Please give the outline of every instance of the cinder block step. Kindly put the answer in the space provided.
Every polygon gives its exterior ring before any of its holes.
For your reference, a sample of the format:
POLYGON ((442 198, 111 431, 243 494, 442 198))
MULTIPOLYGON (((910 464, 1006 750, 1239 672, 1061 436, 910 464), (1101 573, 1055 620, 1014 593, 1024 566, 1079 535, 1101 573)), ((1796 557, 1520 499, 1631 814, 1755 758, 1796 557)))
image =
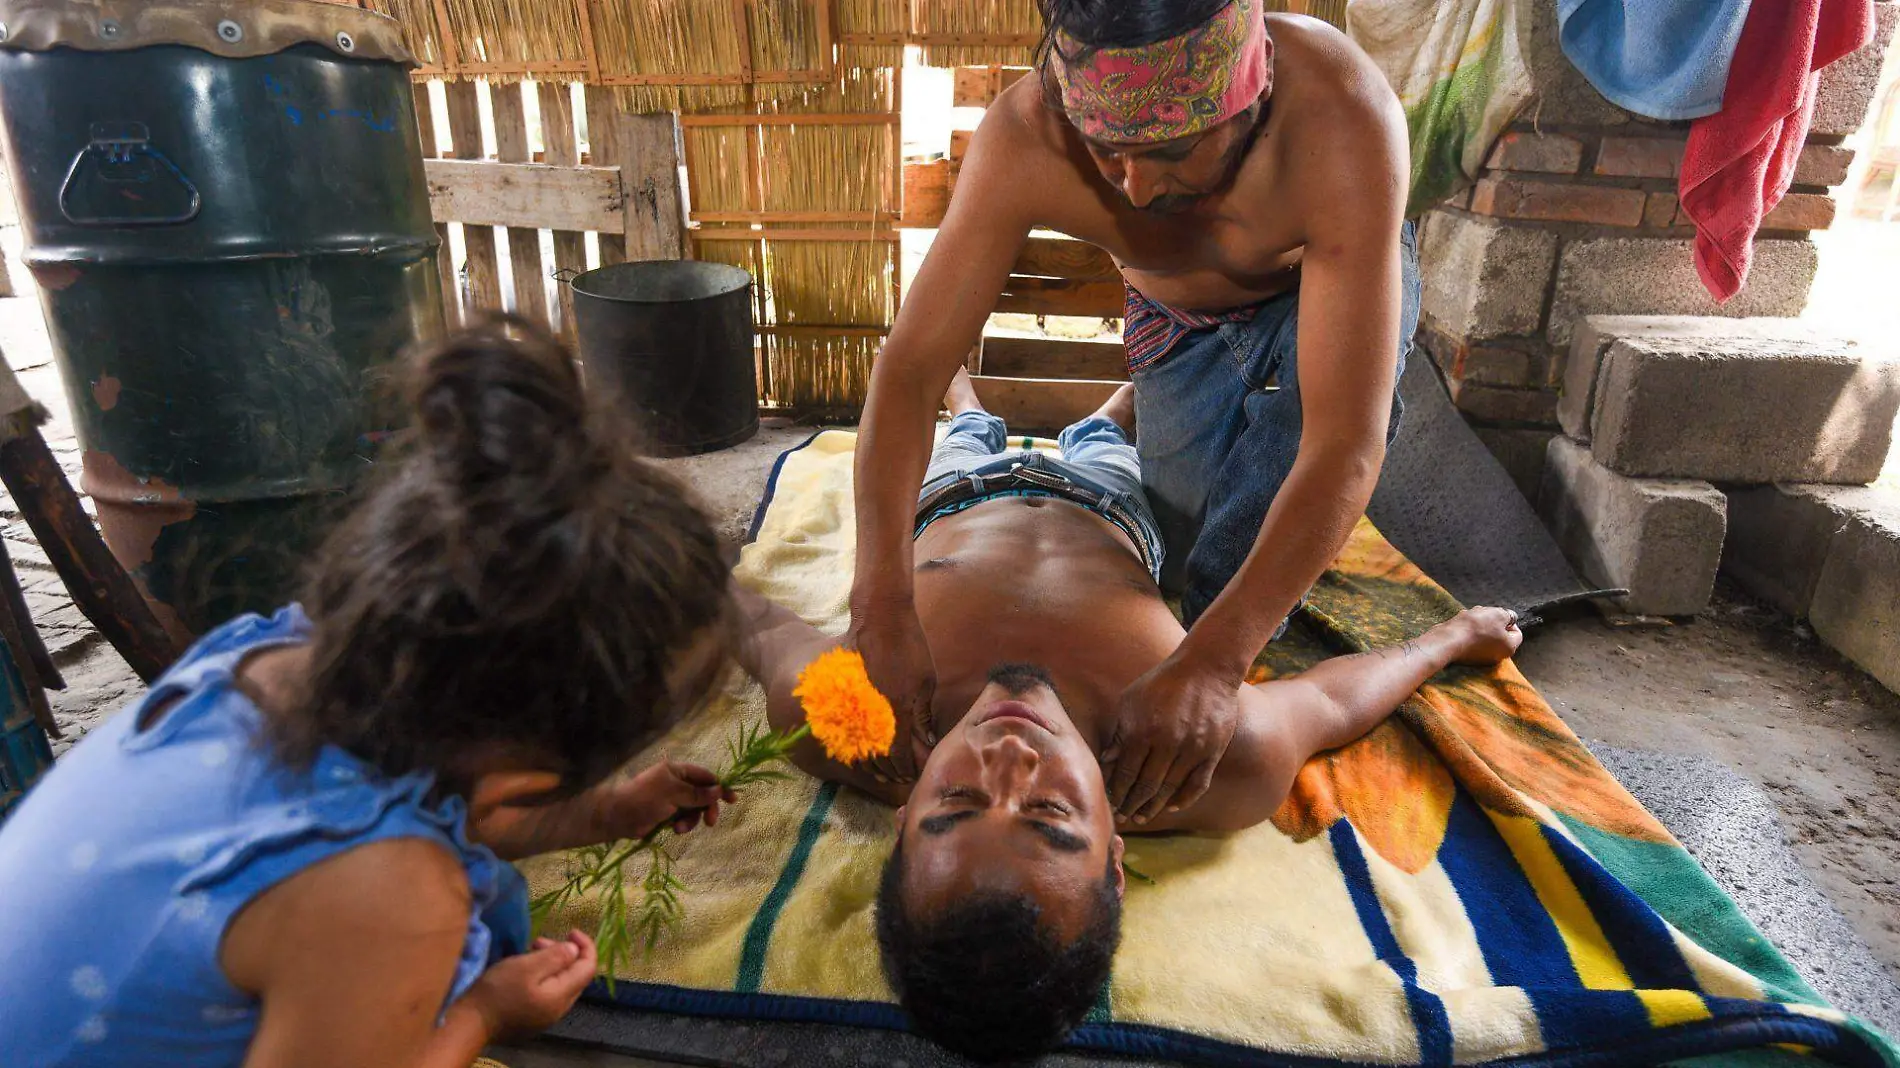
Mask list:
POLYGON ((1835 536, 1816 586, 1808 618, 1821 638, 1868 671, 1890 689, 1900 692, 1900 503, 1891 499, 1851 510, 1846 523, 1835 536))
POLYGON ((1881 498, 1875 490, 1865 487, 1800 484, 1737 487, 1728 491, 1728 532, 1721 568, 1749 591, 1785 612, 1798 617, 1808 617, 1819 581, 1837 535, 1845 528, 1856 511, 1876 507, 1881 498))
POLYGON ((1670 616, 1692 615, 1707 607, 1720 561, 1726 526, 1726 503, 1722 493, 1706 482, 1691 480, 1637 479, 1620 475, 1594 460, 1589 449, 1565 437, 1551 440, 1539 496, 1539 509, 1560 546, 1590 583, 1632 591, 1616 607, 1634 614, 1670 616))
POLYGON ((1736 326, 1731 322, 1709 319, 1620 338, 1603 347, 1589 417, 1590 446, 1597 461, 1621 474, 1641 478, 1686 478, 1748 484, 1783 482, 1865 484, 1877 478, 1887 454, 1900 401, 1900 362, 1871 358, 1853 342, 1793 324, 1736 326))

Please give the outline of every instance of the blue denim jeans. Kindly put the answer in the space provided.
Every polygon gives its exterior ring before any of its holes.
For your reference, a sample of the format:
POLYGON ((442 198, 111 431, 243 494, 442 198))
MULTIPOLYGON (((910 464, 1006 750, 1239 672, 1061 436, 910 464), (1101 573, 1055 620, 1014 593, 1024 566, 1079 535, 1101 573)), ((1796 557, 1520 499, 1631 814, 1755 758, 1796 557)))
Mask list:
MULTIPOLYGON (((1170 554, 1160 582, 1167 593, 1181 595, 1183 618, 1191 624, 1241 568, 1255 542, 1267 512, 1297 459, 1302 427, 1297 345, 1299 297, 1298 289, 1265 302, 1251 320, 1190 333, 1165 357, 1132 375, 1137 391, 1138 449, 1144 485, 1170 554)), ((1417 325, 1420 294, 1415 230, 1409 221, 1402 231, 1402 292, 1399 369, 1402 373, 1417 325)), ((1402 410, 1395 379, 1388 443, 1397 429, 1402 410)))
MULTIPOLYGON (((1165 556, 1159 528, 1142 488, 1141 464, 1135 447, 1116 423, 1103 417, 1090 416, 1064 429, 1059 436, 1060 459, 1029 449, 1009 450, 1005 421, 987 412, 973 411, 956 416, 932 454, 919 499, 928 498, 952 481, 975 480, 976 497, 960 503, 962 507, 1012 491, 986 492, 982 480, 998 478, 1019 465, 1053 476, 1100 498, 1099 512, 1113 506, 1133 517, 1136 530, 1127 532, 1141 542, 1158 580, 1165 556)), ((934 517, 919 515, 918 534, 934 517)))

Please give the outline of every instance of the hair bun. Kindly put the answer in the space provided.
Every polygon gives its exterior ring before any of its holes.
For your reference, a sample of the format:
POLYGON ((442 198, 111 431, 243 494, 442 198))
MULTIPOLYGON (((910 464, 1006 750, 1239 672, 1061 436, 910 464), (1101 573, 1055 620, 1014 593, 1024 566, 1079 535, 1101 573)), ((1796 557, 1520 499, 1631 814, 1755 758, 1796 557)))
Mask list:
POLYGON ((421 450, 451 481, 465 488, 518 477, 546 481, 551 491, 585 466, 591 443, 586 404, 578 371, 568 353, 541 328, 513 316, 494 316, 455 333, 420 354, 412 369, 409 397, 417 422, 421 450))

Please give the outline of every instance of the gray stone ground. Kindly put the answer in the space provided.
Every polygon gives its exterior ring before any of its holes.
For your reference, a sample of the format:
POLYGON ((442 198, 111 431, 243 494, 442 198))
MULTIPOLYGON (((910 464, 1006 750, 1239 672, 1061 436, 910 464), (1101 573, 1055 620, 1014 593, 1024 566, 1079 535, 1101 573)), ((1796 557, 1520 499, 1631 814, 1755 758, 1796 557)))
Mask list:
MULTIPOLYGON (((1723 583, 1709 612, 1693 624, 1655 629, 1617 629, 1590 615, 1556 622, 1534 633, 1518 661, 1528 676, 1579 734, 1620 751, 1645 751, 1610 761, 1627 774, 1675 775, 1668 760, 1698 758, 1721 765, 1774 804, 1794 857, 1877 959, 1843 982, 1824 974, 1809 974, 1826 992, 1832 985, 1844 999, 1884 997, 1900 967, 1900 699, 1817 642, 1805 627, 1742 598, 1723 583), (1880 965, 1891 973, 1883 978, 1865 971, 1880 965)), ((28 592, 33 612, 69 684, 52 698, 56 715, 68 731, 61 750, 140 691, 135 677, 74 609, 10 500, 0 497, 0 533, 28 592)), ((776 454, 809 436, 810 428, 771 424, 752 443, 724 452, 669 463, 698 490, 728 535, 742 536, 776 454)), ((56 412, 45 434, 72 477, 77 478, 78 453, 34 299, 0 299, 0 345, 30 391, 56 412)), ((1725 812, 1750 810, 1730 794, 1675 791, 1667 800, 1674 820, 1721 823, 1725 812)), ((544 1046, 515 1063, 629 1065, 643 1062, 601 1054, 573 1055, 544 1046)), ((1757 906, 1756 921, 1773 928, 1772 908, 1812 901, 1797 888, 1757 906)), ((1737 861, 1716 874, 1746 885, 1756 871, 1737 861)))

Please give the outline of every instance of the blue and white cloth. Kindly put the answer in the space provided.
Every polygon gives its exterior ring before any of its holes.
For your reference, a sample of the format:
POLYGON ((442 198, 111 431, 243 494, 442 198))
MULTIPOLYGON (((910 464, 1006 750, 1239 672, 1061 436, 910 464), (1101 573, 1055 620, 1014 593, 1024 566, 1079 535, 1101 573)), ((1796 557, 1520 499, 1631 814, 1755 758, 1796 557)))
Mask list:
POLYGON ((390 778, 338 748, 326 747, 310 770, 292 770, 276 760, 263 736, 260 710, 234 685, 234 672, 247 653, 307 641, 311 625, 295 605, 268 619, 246 615, 205 636, 144 697, 85 738, 34 788, 0 833, 0 1064, 9 1067, 240 1066, 257 1028, 260 1004, 227 980, 217 959, 224 929, 245 905, 287 878, 360 845, 408 836, 437 841, 461 858, 474 901, 449 1000, 465 992, 492 960, 524 948, 528 929, 525 884, 511 866, 467 839, 461 799, 433 800, 429 774, 390 778), (166 709, 154 725, 144 726, 156 709, 166 709))
POLYGON ((1560 46, 1571 62, 1606 99, 1629 111, 1658 120, 1677 121, 1705 117, 1720 111, 1730 70, 1750 0, 1558 0, 1560 46))

